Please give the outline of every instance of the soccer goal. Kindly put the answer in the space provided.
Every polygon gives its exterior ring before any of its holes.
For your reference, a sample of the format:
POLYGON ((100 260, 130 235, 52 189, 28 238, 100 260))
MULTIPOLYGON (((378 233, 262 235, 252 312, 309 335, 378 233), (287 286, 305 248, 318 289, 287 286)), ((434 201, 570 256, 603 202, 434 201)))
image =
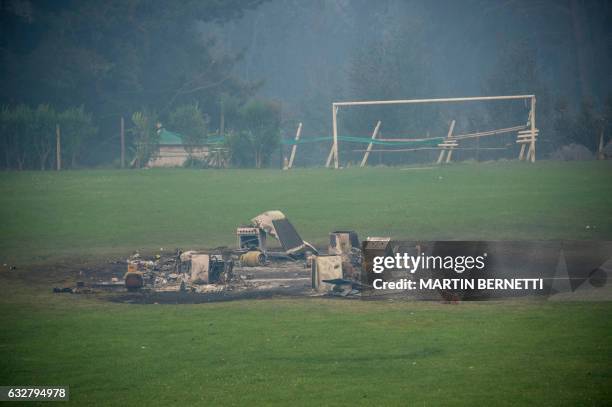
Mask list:
POLYGON ((538 134, 538 130, 536 126, 536 95, 512 95, 510 96, 496 96, 451 98, 421 99, 336 102, 332 103, 332 145, 326 161, 326 167, 330 167, 333 159, 333 167, 337 169, 340 165, 339 148, 339 141, 351 143, 364 143, 364 137, 352 137, 339 134, 338 129, 338 115, 341 108, 348 108, 356 106, 396 105, 473 102, 477 101, 522 100, 529 104, 527 119, 525 124, 518 124, 514 126, 460 134, 454 134, 455 120, 451 121, 446 136, 419 138, 399 138, 387 139, 378 137, 382 121, 377 122, 368 143, 360 163, 361 168, 366 166, 370 153, 374 151, 392 151, 397 152, 435 149, 440 151, 438 156, 437 163, 450 162, 454 150, 460 148, 460 143, 464 140, 488 137, 511 133, 516 133, 515 143, 520 144, 519 160, 535 162, 536 156, 536 141, 538 134), (394 147, 388 150, 383 149, 373 150, 374 145, 394 147))

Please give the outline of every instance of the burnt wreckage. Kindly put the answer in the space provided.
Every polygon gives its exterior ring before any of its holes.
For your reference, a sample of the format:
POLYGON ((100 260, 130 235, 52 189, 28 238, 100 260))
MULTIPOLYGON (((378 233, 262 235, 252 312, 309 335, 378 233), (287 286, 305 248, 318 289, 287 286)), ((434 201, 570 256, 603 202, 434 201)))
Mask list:
POLYGON ((357 294, 361 288, 360 282, 361 258, 360 242, 356 233, 352 231, 331 232, 328 254, 321 254, 314 246, 303 239, 283 212, 271 209, 251 219, 250 224, 236 227, 236 249, 224 248, 202 251, 183 251, 178 249, 172 253, 162 252, 151 258, 144 258, 137 252, 127 259, 127 271, 121 275, 115 274, 110 281, 80 281, 78 285, 90 287, 88 291, 60 287, 56 292, 90 292, 101 289, 158 295, 173 293, 202 294, 227 298, 239 298, 253 294, 257 297, 275 295, 324 295, 328 294, 346 296, 357 294))

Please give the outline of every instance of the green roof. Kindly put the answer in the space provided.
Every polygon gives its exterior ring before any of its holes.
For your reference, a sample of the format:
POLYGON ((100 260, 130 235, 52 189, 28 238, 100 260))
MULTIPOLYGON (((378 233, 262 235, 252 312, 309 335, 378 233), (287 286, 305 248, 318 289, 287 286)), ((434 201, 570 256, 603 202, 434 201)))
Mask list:
POLYGON ((172 132, 165 129, 161 129, 160 134, 159 144, 162 145, 184 145, 183 140, 181 135, 177 133, 172 132))

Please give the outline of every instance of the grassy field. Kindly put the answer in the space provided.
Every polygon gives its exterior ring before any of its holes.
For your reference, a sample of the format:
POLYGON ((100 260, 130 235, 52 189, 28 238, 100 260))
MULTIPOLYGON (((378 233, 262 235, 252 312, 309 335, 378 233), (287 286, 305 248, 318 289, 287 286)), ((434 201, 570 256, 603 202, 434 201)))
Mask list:
POLYGON ((52 284, 61 280, 62 270, 77 269, 86 256, 124 256, 136 249, 212 247, 234 242, 234 228, 265 209, 283 209, 306 240, 324 244, 329 231, 339 228, 353 228, 362 235, 391 235, 404 238, 543 239, 612 239, 612 162, 566 163, 543 162, 532 165, 513 163, 469 164, 430 169, 404 169, 260 171, 98 171, 0 174, 0 258, 18 265, 14 272, 0 266, 0 385, 71 385, 71 401, 80 405, 609 405, 612 399, 612 302, 562 302, 519 300, 479 303, 374 302, 326 299, 275 299, 192 305, 133 305, 107 302, 103 297, 50 293, 52 284))
POLYGON ((607 405, 612 399, 612 336, 611 303, 558 303, 518 301, 448 305, 433 303, 378 303, 344 300, 267 300, 197 305, 136 305, 114 304, 71 295, 54 296, 46 291, 32 290, 4 281, 4 290, 12 288, 21 292, 0 300, 1 384, 70 384, 72 401, 82 405, 464 405, 607 405))
POLYGON ((125 254, 137 249, 181 248, 202 248, 233 244, 235 227, 265 210, 278 209, 285 211, 305 240, 325 245, 328 232, 339 229, 353 229, 362 235, 389 235, 400 238, 429 239, 612 239, 612 162, 540 162, 533 165, 510 162, 473 165, 466 164, 430 169, 393 168, 353 169, 337 171, 318 169, 284 172, 273 170, 190 171, 186 170, 100 171, 0 173, 0 218, 3 224, 0 239, 0 259, 6 262, 41 261, 58 257, 103 254, 125 254))

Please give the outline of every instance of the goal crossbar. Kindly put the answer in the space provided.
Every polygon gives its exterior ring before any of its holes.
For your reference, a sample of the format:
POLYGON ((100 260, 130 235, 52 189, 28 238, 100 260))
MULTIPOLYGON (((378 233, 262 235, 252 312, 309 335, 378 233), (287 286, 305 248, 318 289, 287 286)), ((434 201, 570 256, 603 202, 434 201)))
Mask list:
POLYGON ((531 99, 535 97, 535 95, 512 95, 508 96, 496 96, 474 97, 452 98, 415 99, 399 100, 389 100, 367 101, 355 101, 333 102, 333 106, 339 107, 340 106, 378 105, 401 104, 435 103, 452 102, 479 101, 502 100, 531 99))

